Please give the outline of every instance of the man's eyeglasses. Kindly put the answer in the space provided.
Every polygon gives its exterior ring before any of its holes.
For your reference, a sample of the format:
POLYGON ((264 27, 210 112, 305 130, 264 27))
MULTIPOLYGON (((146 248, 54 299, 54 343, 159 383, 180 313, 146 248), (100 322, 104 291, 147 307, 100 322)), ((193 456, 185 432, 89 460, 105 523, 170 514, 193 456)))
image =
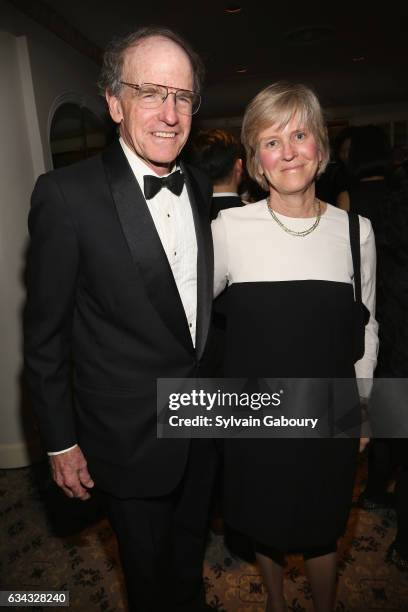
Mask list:
POLYGON ((120 81, 122 85, 129 86, 137 92, 137 97, 141 107, 148 109, 158 108, 167 98, 170 94, 174 94, 176 108, 181 114, 192 115, 198 111, 201 103, 201 96, 197 93, 189 90, 177 89, 173 92, 169 92, 169 87, 160 84, 142 83, 141 85, 120 81))

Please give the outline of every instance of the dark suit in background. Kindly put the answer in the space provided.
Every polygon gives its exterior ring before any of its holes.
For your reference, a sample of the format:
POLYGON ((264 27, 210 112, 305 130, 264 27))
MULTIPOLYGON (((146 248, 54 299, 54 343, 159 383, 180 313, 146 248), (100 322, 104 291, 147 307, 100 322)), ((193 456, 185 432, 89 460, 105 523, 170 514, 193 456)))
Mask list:
POLYGON ((239 207, 244 205, 241 199, 238 195, 220 195, 212 198, 211 211, 210 216, 211 220, 215 219, 220 211, 226 209, 234 207, 239 207))

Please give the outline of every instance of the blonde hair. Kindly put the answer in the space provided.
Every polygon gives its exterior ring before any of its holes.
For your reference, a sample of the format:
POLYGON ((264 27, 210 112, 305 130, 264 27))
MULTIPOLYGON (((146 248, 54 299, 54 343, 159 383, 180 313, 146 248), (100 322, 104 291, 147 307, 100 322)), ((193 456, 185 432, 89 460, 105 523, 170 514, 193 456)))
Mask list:
POLYGON ((249 104, 244 115, 241 133, 241 139, 246 151, 248 174, 265 190, 269 191, 269 185, 266 179, 259 171, 259 134, 271 125, 277 124, 282 130, 296 114, 299 116, 301 124, 310 130, 313 135, 322 158, 317 174, 318 177, 325 169, 329 160, 330 154, 329 140, 321 106, 315 93, 309 88, 302 84, 293 84, 285 82, 277 82, 263 89, 249 104))

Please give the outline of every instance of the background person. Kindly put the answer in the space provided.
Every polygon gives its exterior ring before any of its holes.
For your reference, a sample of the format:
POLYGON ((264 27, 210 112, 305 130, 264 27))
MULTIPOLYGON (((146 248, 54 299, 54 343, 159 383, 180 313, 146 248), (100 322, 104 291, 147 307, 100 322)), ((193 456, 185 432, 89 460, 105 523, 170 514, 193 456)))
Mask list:
POLYGON ((371 220, 376 237, 381 228, 382 210, 388 200, 389 192, 389 187, 386 180, 390 173, 391 165, 391 150, 387 137, 380 127, 372 125, 353 127, 346 163, 346 168, 348 180, 349 205, 342 208, 359 214, 371 220))
MULTIPOLYGON (((384 313, 384 305, 389 299, 388 278, 395 263, 392 256, 395 247, 388 241, 386 231, 393 214, 390 203, 391 199, 391 189, 388 181, 391 167, 391 151, 387 136, 379 126, 367 125, 353 128, 347 156, 345 161, 349 184, 348 193, 348 204, 344 208, 368 218, 372 224, 375 237, 377 254, 376 317, 379 323, 380 341, 379 364, 388 358, 385 354, 392 349, 384 338, 382 332, 386 317, 391 313, 384 313)), ((368 448, 368 478, 366 486, 359 499, 359 504, 367 510, 380 508, 391 507, 393 503, 393 496, 387 489, 395 464, 398 460, 395 446, 392 440, 375 437, 368 448)))
POLYGON ((336 137, 333 144, 333 152, 332 159, 330 159, 326 168, 316 179, 316 195, 322 200, 343 208, 348 205, 349 201, 348 187, 349 183, 346 168, 354 127, 343 128, 336 137))
POLYGON ((101 79, 112 119, 118 124, 120 137, 103 154, 41 176, 35 187, 29 221, 31 239, 28 261, 28 295, 25 313, 25 371, 55 480, 68 496, 86 500, 94 484, 103 494, 111 524, 116 533, 132 612, 156 612, 170 609, 192 611, 205 609, 202 573, 205 533, 214 464, 213 442, 204 440, 158 440, 156 434, 156 378, 204 375, 203 359, 211 318, 213 257, 208 215, 212 188, 204 175, 176 161, 190 133, 192 117, 200 105, 199 91, 203 72, 201 61, 185 40, 166 28, 143 28, 112 43, 105 53, 101 79), (71 393, 71 359, 73 364, 74 402, 71 393))
POLYGON ((200 168, 211 179, 213 186, 213 196, 211 210, 211 219, 216 218, 220 210, 244 205, 238 193, 244 176, 243 159, 243 149, 239 140, 231 133, 225 130, 217 129, 211 130, 200 130, 193 140, 191 162, 194 166, 200 168))
MULTIPOLYGON (((215 256, 215 293, 219 293, 227 284, 227 327, 225 373, 227 377, 319 377, 371 378, 376 364, 377 344, 377 325, 373 315, 375 300, 375 244, 370 222, 360 217, 362 299, 372 313, 366 329, 365 354, 357 363, 353 349, 353 266, 350 249, 348 214, 315 198, 315 177, 325 169, 329 154, 327 134, 319 102, 311 90, 302 85, 276 83, 261 91, 246 108, 242 128, 242 141, 246 149, 249 174, 269 193, 268 198, 250 206, 222 211, 212 225, 215 256)), ((234 439, 225 442, 225 520, 235 529, 252 538, 269 597, 267 612, 282 612, 285 608, 283 593, 283 568, 284 552, 292 551, 303 552, 316 611, 331 612, 334 607, 336 572, 336 541, 344 532, 351 504, 359 440, 309 439, 234 439)))
MULTIPOLYGON (((391 402, 389 414, 391 422, 398 425, 397 419, 400 414, 405 419, 398 430, 402 436, 407 430, 408 418, 403 383, 408 377, 408 294, 407 290, 408 276, 408 191, 406 182, 402 182, 398 187, 394 187, 391 193, 389 202, 391 213, 387 216, 384 230, 387 247, 387 255, 383 269, 384 300, 383 307, 383 318, 380 327, 380 349, 376 377, 387 379, 385 389, 393 390, 393 378, 399 379, 395 387, 402 390, 397 393, 388 391, 378 406, 369 406, 379 412, 380 417, 387 408, 387 403, 391 402)), ((364 508, 374 510, 391 504, 395 507, 397 523, 396 535, 387 552, 386 560, 402 571, 408 572, 408 437, 394 438, 373 440, 370 444, 379 442, 374 447, 377 452, 373 457, 369 455, 367 487, 360 501, 364 508), (393 498, 387 491, 388 485, 395 476, 395 487, 393 498)), ((374 411, 374 422, 377 417, 374 411)), ((385 420, 380 418, 380 424, 385 420)), ((385 423, 388 428, 387 417, 385 423)))

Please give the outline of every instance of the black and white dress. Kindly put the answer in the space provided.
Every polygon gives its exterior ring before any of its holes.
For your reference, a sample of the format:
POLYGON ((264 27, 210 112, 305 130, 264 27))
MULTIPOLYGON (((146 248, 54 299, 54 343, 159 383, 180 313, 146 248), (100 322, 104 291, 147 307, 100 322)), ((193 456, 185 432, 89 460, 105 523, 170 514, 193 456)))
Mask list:
MULTIPOLYGON (((376 363, 378 343, 375 310, 375 243, 370 221, 360 217, 362 299, 372 314, 366 329, 365 356, 354 365, 352 355, 353 267, 350 246, 347 213, 328 204, 316 229, 305 237, 292 236, 283 230, 270 215, 265 200, 243 207, 222 211, 212 225, 215 257, 215 292, 216 296, 228 285, 226 296, 227 333, 224 372, 229 377, 339 377, 371 379, 376 363)), ((225 440, 225 519, 232 527, 258 541, 283 551, 302 550, 328 545, 336 540, 344 531, 351 502, 359 440, 319 439, 225 440)), ((292 230, 301 231, 311 226, 315 219, 291 218, 277 214, 278 218, 292 230)))

